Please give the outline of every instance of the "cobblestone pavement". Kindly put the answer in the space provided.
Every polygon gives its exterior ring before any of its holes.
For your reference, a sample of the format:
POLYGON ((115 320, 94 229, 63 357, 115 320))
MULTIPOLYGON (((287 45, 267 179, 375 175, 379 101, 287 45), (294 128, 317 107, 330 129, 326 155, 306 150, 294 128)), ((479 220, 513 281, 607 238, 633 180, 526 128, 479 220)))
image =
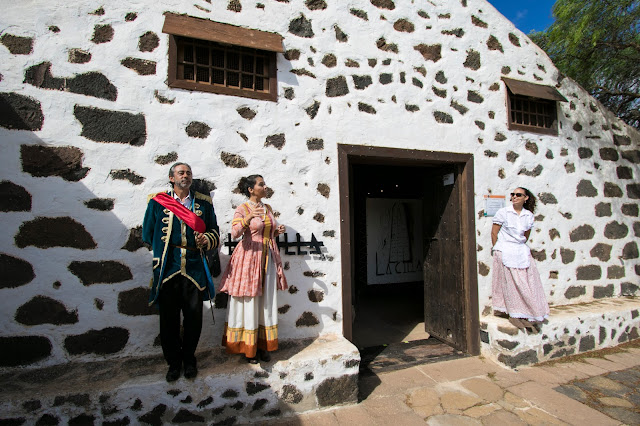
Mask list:
POLYGON ((398 425, 586 425, 640 425, 640 339, 618 347, 572 357, 563 360, 515 370, 510 370, 482 357, 473 357, 413 366, 406 369, 362 376, 360 380, 360 403, 271 421, 268 425, 398 425))

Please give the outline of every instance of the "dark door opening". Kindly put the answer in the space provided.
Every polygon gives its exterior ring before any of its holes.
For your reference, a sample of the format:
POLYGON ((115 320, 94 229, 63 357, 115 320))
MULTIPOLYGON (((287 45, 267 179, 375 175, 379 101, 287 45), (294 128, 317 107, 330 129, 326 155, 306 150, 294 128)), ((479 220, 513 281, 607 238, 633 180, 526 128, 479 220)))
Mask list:
POLYGON ((433 341, 433 336, 460 353, 475 355, 479 353, 479 335, 473 194, 473 165, 472 155, 339 145, 341 199, 344 335, 361 349, 364 361, 364 349, 402 343, 433 341))

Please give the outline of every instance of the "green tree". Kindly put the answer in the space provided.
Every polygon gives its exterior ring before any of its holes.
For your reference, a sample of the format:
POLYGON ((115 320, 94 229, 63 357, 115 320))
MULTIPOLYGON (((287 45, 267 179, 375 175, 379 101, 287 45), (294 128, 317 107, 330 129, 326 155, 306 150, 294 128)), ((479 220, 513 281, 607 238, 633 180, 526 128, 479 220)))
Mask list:
POLYGON ((528 36, 546 52, 561 72, 575 80, 610 110, 630 125, 640 129, 640 0, 557 0, 553 7, 554 23, 545 31, 532 33, 528 36))

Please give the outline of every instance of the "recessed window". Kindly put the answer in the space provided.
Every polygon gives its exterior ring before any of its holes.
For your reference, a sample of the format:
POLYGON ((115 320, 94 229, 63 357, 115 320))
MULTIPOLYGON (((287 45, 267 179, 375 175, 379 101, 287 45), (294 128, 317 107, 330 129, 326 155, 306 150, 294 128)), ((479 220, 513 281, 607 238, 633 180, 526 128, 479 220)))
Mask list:
POLYGON ((170 34, 168 82, 170 87, 211 92, 228 95, 275 101, 277 100, 277 83, 276 52, 282 52, 282 37, 277 34, 243 28, 202 19, 166 13, 163 32, 170 34))
POLYGON ((556 89, 550 86, 535 84, 527 82, 505 78, 503 78, 507 88, 507 98, 508 128, 511 130, 519 130, 545 134, 558 135, 557 103, 559 101, 567 101, 556 89))

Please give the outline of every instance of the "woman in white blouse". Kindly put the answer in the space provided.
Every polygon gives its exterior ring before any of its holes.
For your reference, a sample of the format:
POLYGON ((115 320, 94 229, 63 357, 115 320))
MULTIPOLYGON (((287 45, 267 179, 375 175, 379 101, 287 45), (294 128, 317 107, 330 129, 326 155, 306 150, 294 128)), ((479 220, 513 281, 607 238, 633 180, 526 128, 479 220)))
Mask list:
POLYGON ((544 291, 535 262, 526 243, 529 237, 534 221, 533 213, 536 201, 534 196, 527 188, 518 187, 510 194, 512 205, 498 210, 494 217, 491 235, 493 247, 492 302, 494 312, 501 312, 509 315, 511 322, 519 328, 526 328, 533 331, 533 327, 549 316, 549 310, 544 291))

